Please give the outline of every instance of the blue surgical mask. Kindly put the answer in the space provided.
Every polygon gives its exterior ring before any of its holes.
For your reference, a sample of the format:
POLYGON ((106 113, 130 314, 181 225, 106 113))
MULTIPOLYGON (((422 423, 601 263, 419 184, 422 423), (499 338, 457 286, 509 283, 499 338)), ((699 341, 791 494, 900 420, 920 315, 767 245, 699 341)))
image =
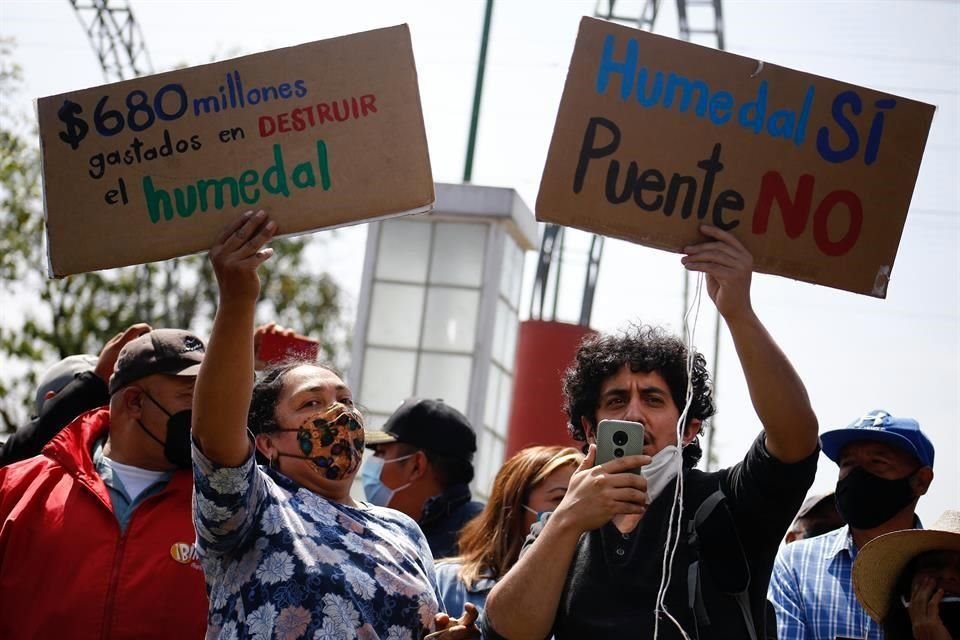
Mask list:
POLYGON ((364 491, 368 501, 377 506, 387 507, 395 494, 411 485, 409 482, 394 489, 388 487, 380 480, 384 464, 401 461, 411 457, 416 454, 408 454, 408 455, 388 460, 378 456, 371 456, 366 459, 361 467, 360 476, 364 491))

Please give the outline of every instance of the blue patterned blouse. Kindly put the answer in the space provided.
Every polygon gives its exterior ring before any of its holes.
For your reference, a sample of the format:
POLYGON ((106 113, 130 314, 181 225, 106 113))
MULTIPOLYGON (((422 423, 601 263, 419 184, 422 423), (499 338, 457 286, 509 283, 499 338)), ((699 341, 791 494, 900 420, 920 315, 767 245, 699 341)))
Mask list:
POLYGON ((237 468, 216 466, 194 445, 194 518, 210 604, 207 638, 236 639, 415 640, 432 630, 434 616, 440 610, 433 561, 425 538, 414 521, 399 511, 363 504, 358 509, 327 500, 274 471, 255 464, 253 450, 245 463, 237 468))

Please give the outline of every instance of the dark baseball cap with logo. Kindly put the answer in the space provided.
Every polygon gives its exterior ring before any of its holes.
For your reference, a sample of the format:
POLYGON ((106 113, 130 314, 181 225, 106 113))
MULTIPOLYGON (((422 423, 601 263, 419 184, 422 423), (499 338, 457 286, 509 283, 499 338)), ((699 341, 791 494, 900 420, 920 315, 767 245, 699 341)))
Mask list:
POLYGON ((459 411, 440 400, 416 398, 409 398, 388 419, 381 431, 366 431, 366 446, 370 448, 378 444, 397 442, 403 443, 441 455, 471 460, 477 448, 475 432, 466 417, 459 411))
POLYGON ((136 338, 124 346, 120 352, 108 386, 111 395, 121 388, 150 375, 161 374, 184 376, 197 376, 205 351, 204 343, 198 337, 187 331, 176 329, 156 329, 136 338))

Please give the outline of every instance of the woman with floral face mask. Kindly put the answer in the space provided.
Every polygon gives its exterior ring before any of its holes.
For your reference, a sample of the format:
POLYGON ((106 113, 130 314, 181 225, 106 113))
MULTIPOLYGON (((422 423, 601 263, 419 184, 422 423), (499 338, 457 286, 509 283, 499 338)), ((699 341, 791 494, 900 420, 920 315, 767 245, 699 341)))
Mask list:
MULTIPOLYGON (((273 252, 262 247, 278 229, 263 211, 246 214, 226 229, 210 253, 221 294, 204 366, 197 377, 193 418, 195 493, 194 518, 210 602, 207 638, 309 638, 320 640, 347 638, 420 638, 435 629, 434 618, 440 610, 432 558, 425 539, 413 520, 398 512, 355 501, 348 492, 361 461, 364 441, 363 418, 353 404, 351 392, 335 371, 309 363, 291 363, 269 371, 254 385, 253 338, 254 312, 261 285, 256 270, 273 252), (269 462, 265 467, 256 465, 255 454, 269 462)), ((470 635, 446 632, 441 637, 454 639, 470 635)))

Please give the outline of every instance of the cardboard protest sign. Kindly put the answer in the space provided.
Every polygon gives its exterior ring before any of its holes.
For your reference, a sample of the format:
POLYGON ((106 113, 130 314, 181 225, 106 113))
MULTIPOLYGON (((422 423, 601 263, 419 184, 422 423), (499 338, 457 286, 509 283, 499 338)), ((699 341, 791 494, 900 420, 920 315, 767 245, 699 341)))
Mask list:
POLYGON ((430 210, 435 197, 409 31, 404 24, 45 98, 38 101, 50 274, 57 276, 164 259, 209 249, 225 224, 246 209, 269 208, 283 235, 399 214, 430 210))
POLYGON ((672 251, 703 239, 697 227, 704 222, 732 231, 753 253, 757 270, 884 298, 934 111, 929 105, 594 19, 583 18, 573 54, 536 205, 537 218, 672 251))

